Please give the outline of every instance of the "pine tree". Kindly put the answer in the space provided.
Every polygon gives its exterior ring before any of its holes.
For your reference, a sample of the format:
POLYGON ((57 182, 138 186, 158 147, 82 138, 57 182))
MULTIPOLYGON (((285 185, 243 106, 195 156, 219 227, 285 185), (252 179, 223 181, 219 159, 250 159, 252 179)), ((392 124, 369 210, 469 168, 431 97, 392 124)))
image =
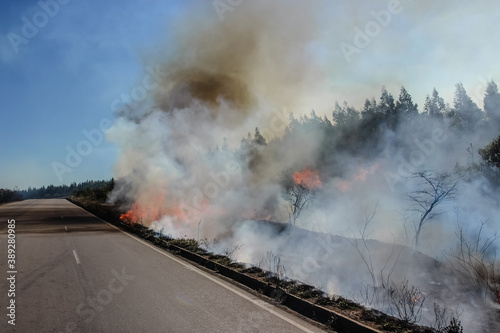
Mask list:
POLYGON ((258 126, 255 130, 254 138, 253 143, 260 145, 267 145, 267 141, 266 140, 261 134, 258 128, 258 126))
POLYGON ((381 113, 376 101, 373 97, 371 101, 366 98, 363 109, 361 113, 363 131, 367 134, 373 134, 380 125, 381 113))
POLYGON ((384 115, 384 119, 390 128, 395 128, 398 121, 398 118, 396 112, 396 108, 393 96, 383 87, 382 92, 378 106, 380 111, 384 115))
POLYGON ((341 106, 335 101, 335 108, 332 115, 334 121, 337 127, 345 129, 352 128, 358 123, 359 119, 359 113, 352 107, 348 106, 347 102, 344 101, 343 105, 341 106))
POLYGON ((446 106, 443 98, 440 97, 436 89, 434 88, 432 93, 432 97, 427 96, 425 101, 424 108, 424 113, 429 116, 434 118, 441 119, 442 119, 446 109, 446 106))
POLYGON ((373 97, 372 100, 366 99, 364 105, 362 112, 362 117, 364 118, 368 118, 369 116, 374 114, 378 112, 378 106, 376 101, 373 97))
POLYGON ((500 125, 500 94, 497 87, 496 83, 492 79, 492 81, 488 83, 484 99, 484 111, 485 111, 489 121, 490 121, 497 125, 500 125))
POLYGON ((473 102, 471 98, 467 93, 461 82, 456 85, 456 89, 454 99, 454 107, 452 111, 451 115, 457 122, 459 126, 470 130, 474 128, 481 120, 483 115, 479 107, 473 102))
POLYGON ((396 103, 396 114, 398 118, 402 117, 405 119, 412 119, 418 116, 418 105, 413 103, 411 95, 407 91, 404 86, 402 86, 398 100, 396 103))
POLYGON ((357 134, 356 132, 351 133, 357 137, 357 143, 363 142, 363 143, 372 145, 378 143, 381 137, 380 135, 387 125, 386 115, 383 111, 379 104, 378 104, 373 97, 372 100, 366 100, 364 107, 361 113, 361 125, 357 134))

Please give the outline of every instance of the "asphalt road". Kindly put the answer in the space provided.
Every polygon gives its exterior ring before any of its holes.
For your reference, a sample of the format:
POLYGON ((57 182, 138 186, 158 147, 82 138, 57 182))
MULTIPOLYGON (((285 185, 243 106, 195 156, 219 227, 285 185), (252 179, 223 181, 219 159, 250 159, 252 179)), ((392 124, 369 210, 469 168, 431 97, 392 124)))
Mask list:
POLYGON ((0 271, 3 276, 0 283, 0 332, 220 332, 322 332, 318 328, 297 317, 262 300, 257 296, 183 260, 120 231, 64 199, 49 199, 45 200, 27 200, 0 206, 0 271), (8 266, 8 222, 11 218, 15 220, 15 273, 6 273, 12 270, 8 266), (7 308, 11 299, 15 300, 15 326, 8 323, 11 310, 7 308))

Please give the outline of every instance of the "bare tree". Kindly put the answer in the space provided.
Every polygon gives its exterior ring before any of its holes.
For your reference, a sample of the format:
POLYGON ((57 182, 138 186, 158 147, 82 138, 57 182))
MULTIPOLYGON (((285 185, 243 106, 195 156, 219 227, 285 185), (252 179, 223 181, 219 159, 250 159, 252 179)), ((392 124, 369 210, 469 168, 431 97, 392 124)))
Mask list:
POLYGON ((415 173, 414 172, 413 177, 418 179, 420 189, 410 193, 408 196, 409 200, 413 202, 414 206, 411 209, 419 214, 419 218, 414 223, 415 232, 414 243, 415 248, 418 248, 420 235, 424 225, 435 218, 442 213, 436 208, 445 202, 453 199, 459 184, 459 179, 454 179, 449 173, 440 173, 434 174, 428 171, 421 172, 415 173))
POLYGON ((376 214, 378 206, 378 202, 373 209, 371 213, 367 214, 365 218, 365 222, 362 228, 359 229, 357 236, 353 231, 353 238, 346 237, 347 241, 355 248, 363 262, 369 273, 372 281, 372 286, 376 288, 384 284, 383 274, 381 271, 381 278, 379 281, 376 275, 370 250, 368 246, 367 241, 369 236, 368 229, 369 226, 372 222, 376 214))
POLYGON ((393 235, 393 241, 392 248, 385 262, 376 269, 372 259, 372 255, 368 243, 369 234, 367 229, 373 220, 377 210, 378 203, 371 213, 367 214, 365 220, 363 227, 358 230, 358 234, 353 238, 346 238, 349 243, 354 246, 357 251, 370 275, 372 282, 371 286, 368 284, 364 285, 360 291, 363 303, 366 305, 374 306, 409 323, 416 323, 421 319, 422 313, 426 299, 426 295, 416 286, 410 285, 409 280, 405 278, 399 283, 395 283, 391 277, 395 269, 403 250, 403 246, 398 246, 393 235))
POLYGON ((389 296, 390 312, 394 315, 408 323, 415 323, 421 320, 423 307, 426 297, 426 296, 418 287, 409 284, 408 280, 404 279, 399 285, 394 283, 386 290, 389 296))
POLYGON ((495 265, 496 261, 496 250, 494 244, 496 240, 500 237, 497 232, 494 233, 489 236, 484 236, 484 228, 488 222, 482 222, 477 233, 474 237, 466 236, 464 231, 460 226, 457 235, 459 243, 456 250, 447 254, 448 260, 456 276, 465 289, 476 299, 483 302, 493 299, 500 303, 500 283, 498 279, 498 273, 495 265))
POLYGON ((288 185, 286 191, 284 195, 284 199, 289 203, 289 222, 295 226, 296 222, 304 208, 315 198, 315 191, 310 189, 303 185, 294 183, 288 185))
POLYGON ((460 312, 456 310, 451 310, 446 307, 440 305, 434 302, 434 316, 435 314, 434 328, 437 333, 463 333, 463 328, 460 320, 459 319, 463 312, 464 311, 460 312))
POLYGON ((403 248, 401 246, 397 252, 396 249, 397 246, 394 237, 391 251, 385 262, 382 266, 379 271, 375 269, 370 249, 368 245, 368 238, 370 234, 368 229, 376 214, 378 207, 378 202, 374 207, 372 211, 365 216, 365 222, 362 228, 359 229, 356 235, 353 231, 354 237, 350 238, 346 236, 346 240, 355 248, 363 262, 371 278, 371 285, 367 284, 363 284, 360 293, 364 304, 369 305, 375 304, 378 305, 387 303, 385 297, 387 289, 390 287, 391 281, 391 276, 393 273, 397 264, 403 248))

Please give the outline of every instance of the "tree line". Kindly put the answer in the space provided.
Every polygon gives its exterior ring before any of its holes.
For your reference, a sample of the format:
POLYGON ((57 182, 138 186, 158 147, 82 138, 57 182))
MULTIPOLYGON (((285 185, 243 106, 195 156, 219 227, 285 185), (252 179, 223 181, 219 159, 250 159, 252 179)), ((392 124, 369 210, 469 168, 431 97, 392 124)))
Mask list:
POLYGON ((89 180, 78 183, 74 182, 69 185, 52 185, 37 187, 29 187, 23 190, 13 189, 15 190, 5 189, 0 189, 0 203, 4 203, 26 199, 36 199, 59 198, 67 197, 73 195, 89 195, 98 197, 100 199, 104 193, 100 192, 108 192, 114 187, 114 178, 110 180, 89 180))
MULTIPOLYGON (((395 140, 390 144, 404 148, 406 142, 402 136, 417 133, 423 136, 429 136, 427 132, 439 125, 453 135, 459 145, 457 137, 463 139, 478 137, 483 133, 489 137, 494 133, 498 138, 487 145, 476 148, 474 152, 482 157, 487 166, 498 168, 500 164, 500 97, 498 86, 494 81, 490 81, 487 86, 484 98, 484 109, 480 108, 467 93, 462 83, 456 84, 453 103, 450 107, 435 89, 426 97, 424 105, 421 110, 403 85, 397 99, 383 87, 379 99, 366 99, 362 108, 358 110, 345 102, 341 104, 335 102, 331 116, 318 116, 314 110, 309 115, 303 115, 298 118, 290 113, 290 122, 283 137, 266 141, 257 127, 253 136, 249 133, 242 139, 238 152, 248 160, 250 170, 259 164, 259 152, 266 146, 270 148, 282 145, 286 141, 299 143, 310 139, 311 135, 322 133, 316 137, 321 141, 318 161, 312 161, 318 169, 338 170, 342 168, 332 168, 338 161, 339 153, 345 153, 366 159, 377 156, 387 147, 387 133, 392 132, 395 140)), ((227 141, 225 139, 222 148, 216 148, 214 153, 228 151, 227 141)), ((326 176, 339 176, 329 174, 326 176)))

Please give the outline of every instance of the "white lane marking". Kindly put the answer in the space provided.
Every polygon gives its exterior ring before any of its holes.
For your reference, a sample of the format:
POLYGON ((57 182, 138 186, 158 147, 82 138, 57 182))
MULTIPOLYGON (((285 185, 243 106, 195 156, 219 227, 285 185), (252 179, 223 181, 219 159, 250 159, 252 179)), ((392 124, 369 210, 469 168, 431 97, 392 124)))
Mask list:
POLYGON ((313 333, 315 332, 286 317, 274 310, 274 306, 265 302, 260 299, 251 297, 243 293, 235 288, 220 281, 216 278, 192 265, 185 262, 168 253, 163 251, 148 243, 132 235, 127 233, 115 226, 99 218, 100 220, 104 222, 128 236, 145 245, 174 261, 182 265, 186 268, 195 272, 201 275, 219 285, 241 297, 249 301, 255 305, 268 312, 276 316, 290 324, 295 327, 305 332, 309 333, 313 333))
POLYGON ((68 230, 66 225, 65 228, 66 233, 68 230))
POLYGON ((79 263, 80 265, 80 261, 78 256, 75 250, 73 250, 73 252, 75 259, 78 265, 79 263))
POLYGON ((235 287, 225 284, 218 279, 190 264, 148 243, 137 237, 126 232, 106 221, 88 212, 80 206, 74 205, 89 214, 93 216, 129 237, 149 247, 155 251, 163 255, 180 264, 186 268, 195 272, 214 282, 215 283, 247 300, 260 308, 274 315, 295 327, 307 333, 315 333, 315 332, 286 317, 275 310, 273 305, 269 304, 258 298, 249 296, 240 291, 235 287))

